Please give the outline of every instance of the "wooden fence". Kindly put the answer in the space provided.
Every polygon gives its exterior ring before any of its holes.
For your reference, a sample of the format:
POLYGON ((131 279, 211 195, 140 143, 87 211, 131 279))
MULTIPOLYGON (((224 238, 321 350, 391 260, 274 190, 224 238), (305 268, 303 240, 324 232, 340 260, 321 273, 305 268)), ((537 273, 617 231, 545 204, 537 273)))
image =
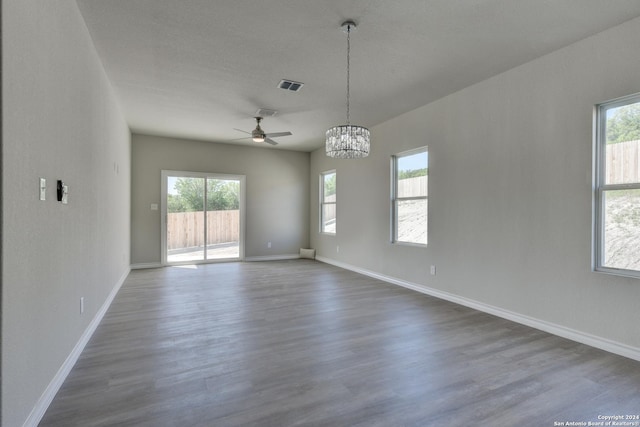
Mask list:
POLYGON ((632 141, 606 145, 606 180, 607 184, 614 184, 640 182, 640 140, 632 141))
POLYGON ((428 196, 428 175, 416 177, 403 179, 398 180, 398 197, 405 197, 424 196, 428 196))
MULTIPOLYGON (((169 250, 183 248, 204 246, 204 212, 182 212, 180 213, 167 213, 167 245, 169 250)), ((211 211, 207 212, 207 245, 239 241, 239 210, 228 210, 224 211, 211 211)))

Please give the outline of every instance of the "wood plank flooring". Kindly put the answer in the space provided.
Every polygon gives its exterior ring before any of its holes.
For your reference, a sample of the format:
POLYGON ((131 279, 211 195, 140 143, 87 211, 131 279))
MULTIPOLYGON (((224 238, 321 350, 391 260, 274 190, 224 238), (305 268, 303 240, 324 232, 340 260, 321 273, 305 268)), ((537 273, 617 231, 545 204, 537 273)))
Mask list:
POLYGON ((555 422, 598 421, 598 415, 640 414, 640 363, 355 273, 310 260, 288 261, 200 265, 196 268, 171 268, 133 271, 42 420, 40 426, 208 426, 553 426, 555 422))

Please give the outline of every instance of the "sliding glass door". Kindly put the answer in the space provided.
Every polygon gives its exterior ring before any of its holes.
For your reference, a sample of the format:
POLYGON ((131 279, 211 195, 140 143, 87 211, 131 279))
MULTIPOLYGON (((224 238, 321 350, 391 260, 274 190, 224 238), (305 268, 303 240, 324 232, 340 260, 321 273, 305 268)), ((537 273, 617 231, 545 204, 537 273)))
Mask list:
POLYGON ((241 260, 244 255, 243 229, 244 219, 244 176, 171 171, 162 171, 162 209, 163 219, 162 240, 163 264, 175 264, 194 263, 221 260, 241 260))

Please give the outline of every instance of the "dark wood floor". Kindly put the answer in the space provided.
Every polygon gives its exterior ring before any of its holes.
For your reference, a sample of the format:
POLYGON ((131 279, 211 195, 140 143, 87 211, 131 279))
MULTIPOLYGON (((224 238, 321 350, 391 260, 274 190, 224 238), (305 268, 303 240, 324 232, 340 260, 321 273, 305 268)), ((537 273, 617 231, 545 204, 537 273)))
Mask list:
POLYGON ((554 422, 597 421, 598 415, 640 414, 640 363, 332 266, 308 260, 289 261, 201 265, 196 269, 174 268, 133 271, 43 419, 40 426, 280 426, 554 426, 554 422))

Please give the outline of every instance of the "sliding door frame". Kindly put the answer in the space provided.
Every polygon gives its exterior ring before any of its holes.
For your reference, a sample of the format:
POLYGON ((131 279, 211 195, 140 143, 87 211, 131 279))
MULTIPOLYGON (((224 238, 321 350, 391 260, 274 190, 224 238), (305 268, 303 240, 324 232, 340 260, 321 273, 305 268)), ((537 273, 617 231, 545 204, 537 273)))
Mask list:
POLYGON ((245 201, 246 185, 246 176, 242 175, 186 171, 162 170, 161 176, 161 263, 164 266, 173 265, 198 264, 220 262, 244 261, 245 255, 245 247, 246 205, 245 201), (204 229, 205 237, 205 255, 203 260, 178 262, 168 262, 167 239, 167 209, 168 177, 178 177, 201 178, 205 180, 204 190, 206 199, 207 189, 206 180, 210 178, 224 180, 236 180, 240 182, 239 212, 240 213, 239 224, 239 254, 238 258, 213 259, 206 259, 206 235, 207 231, 206 220, 206 203, 205 206, 205 225, 204 229))

